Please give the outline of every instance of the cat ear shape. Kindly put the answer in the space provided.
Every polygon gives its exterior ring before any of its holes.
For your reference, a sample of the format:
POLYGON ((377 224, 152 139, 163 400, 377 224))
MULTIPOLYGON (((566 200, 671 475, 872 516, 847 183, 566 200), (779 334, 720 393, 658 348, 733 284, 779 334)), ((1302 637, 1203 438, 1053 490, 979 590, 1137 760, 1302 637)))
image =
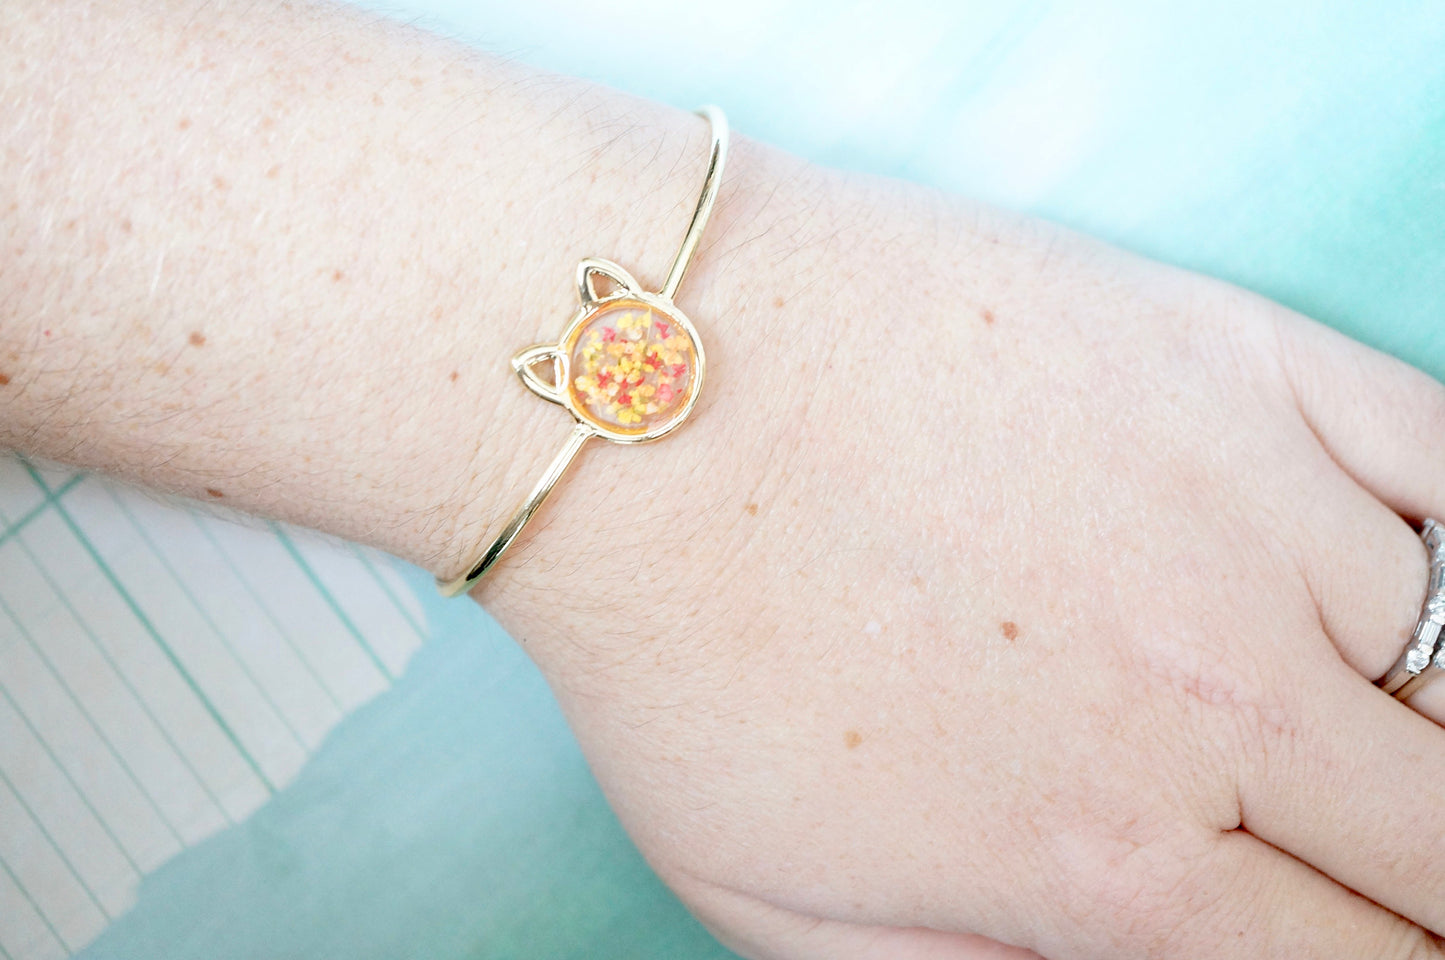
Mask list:
POLYGON ((602 298, 595 289, 594 278, 599 274, 608 278, 631 293, 636 294, 641 292, 641 286, 635 278, 623 268, 617 264, 601 258, 586 258, 579 263, 577 273, 577 284, 580 301, 584 306, 602 298))
POLYGON ((559 381, 560 373, 558 346, 554 344, 537 344, 524 349, 511 358, 514 369, 524 384, 534 393, 545 400, 561 405, 565 405, 560 393, 562 386, 559 381), (549 361, 552 365, 552 376, 550 381, 540 377, 535 367, 549 361))

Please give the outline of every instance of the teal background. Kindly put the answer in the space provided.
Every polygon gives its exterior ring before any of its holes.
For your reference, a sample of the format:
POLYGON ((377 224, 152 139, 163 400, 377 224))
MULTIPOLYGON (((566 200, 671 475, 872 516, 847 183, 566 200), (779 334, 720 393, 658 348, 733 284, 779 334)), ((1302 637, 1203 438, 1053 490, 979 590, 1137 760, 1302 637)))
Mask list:
POLYGON ((426 573, 408 569, 409 586, 429 598, 429 639, 394 688, 344 720, 299 776, 250 819, 186 851, 143 881, 139 905, 80 956, 217 960, 352 958, 661 958, 730 956, 701 929, 650 872, 610 812, 539 674, 518 647, 472 602, 441 603, 426 573))
MULTIPOLYGON (((682 106, 711 101, 725 106, 737 128, 821 162, 935 184, 1052 218, 1150 255, 1248 286, 1445 377, 1445 56, 1445 4, 1423 2, 1174 4, 1113 2, 822 3, 737 0, 709 10, 655 2, 506 4, 481 8, 437 0, 385 7, 385 11, 540 66, 585 76, 682 106)), ((182 855, 145 880, 138 906, 84 953, 88 957, 604 958, 726 956, 650 875, 609 812, 542 681, 513 644, 474 606, 436 601, 424 574, 407 572, 426 606, 431 639, 393 690, 343 722, 297 780, 251 820, 182 855)))

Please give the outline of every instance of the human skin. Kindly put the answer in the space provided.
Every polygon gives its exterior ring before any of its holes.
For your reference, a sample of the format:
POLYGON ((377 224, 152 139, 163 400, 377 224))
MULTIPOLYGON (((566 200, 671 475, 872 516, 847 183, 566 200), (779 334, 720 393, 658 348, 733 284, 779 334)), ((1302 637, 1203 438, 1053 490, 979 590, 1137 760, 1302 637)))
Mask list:
MULTIPOLYGON (((748 956, 787 958, 1378 958, 1435 958, 1445 923, 1445 688, 1399 704, 1370 685, 1399 653, 1419 611, 1427 559, 1406 518, 1445 513, 1445 389, 1425 375, 1237 288, 1143 260, 1060 229, 905 184, 833 173, 738 138, 712 225, 678 297, 708 349, 708 386, 687 426, 656 445, 589 447, 545 511, 475 594, 541 665, 619 816, 658 872, 723 940, 748 956)), ((556 338, 575 305, 572 273, 582 256, 608 256, 656 290, 680 239, 705 165, 707 130, 697 117, 484 57, 342 8, 24 1, 0 6, 0 445, 322 529, 384 548, 446 577, 461 572, 540 472, 569 429, 565 416, 521 388, 506 361, 519 347, 556 338)))

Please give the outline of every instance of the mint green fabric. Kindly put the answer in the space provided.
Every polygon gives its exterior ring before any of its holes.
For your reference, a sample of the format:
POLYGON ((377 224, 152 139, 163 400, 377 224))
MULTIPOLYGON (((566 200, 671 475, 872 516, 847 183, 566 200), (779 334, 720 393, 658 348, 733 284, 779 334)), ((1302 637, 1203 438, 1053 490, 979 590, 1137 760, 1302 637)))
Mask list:
MULTIPOLYGON (((385 8, 541 66, 587 76, 684 106, 717 101, 741 130, 825 163, 919 180, 1048 216, 1132 249, 1248 286, 1445 377, 1445 7, 1429 2, 1157 4, 1122 0, 855 4, 737 0, 714 12, 638 0, 605 14, 579 2, 507 4, 480 11, 462 0, 416 1, 385 8)), ((253 819, 180 856, 145 881, 139 904, 84 954, 89 957, 597 958, 726 956, 649 873, 607 809, 542 682, 518 650, 469 604, 446 605, 430 596, 428 579, 414 570, 410 578, 425 599, 432 638, 397 687, 344 722, 299 779, 253 819)))
MULTIPOLYGON (((608 809, 540 676, 520 650, 473 602, 444 603, 437 599, 427 612, 430 637, 395 688, 346 719, 295 780, 249 820, 190 849, 143 881, 139 906, 116 922, 83 956, 180 960, 467 958, 663 958, 729 956, 694 922, 649 871, 608 809)), ((408 583, 420 593, 436 594, 429 577, 413 568, 408 583)))

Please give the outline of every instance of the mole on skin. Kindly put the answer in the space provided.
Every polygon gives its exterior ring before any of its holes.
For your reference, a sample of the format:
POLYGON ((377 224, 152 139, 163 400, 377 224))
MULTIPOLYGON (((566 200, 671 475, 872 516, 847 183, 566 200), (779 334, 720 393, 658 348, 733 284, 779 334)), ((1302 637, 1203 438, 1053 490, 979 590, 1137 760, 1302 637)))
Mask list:
POLYGON ((0 386, 4 386, 10 384, 10 377, 4 373, 0 373, 0 386))
POLYGON ((214 499, 219 499, 224 497, 223 492, 213 488, 206 488, 205 493, 210 497, 214 499))
POLYGON ((1019 634, 1019 629, 1015 622, 1009 621, 1005 621, 1000 624, 1000 632, 1005 639, 1011 641, 1015 640, 1019 634))
POLYGON ((855 730, 848 730, 844 735, 844 742, 847 749, 854 749, 860 745, 863 739, 860 733, 855 730))
POLYGON ((194 331, 190 333, 188 340, 191 345, 197 347, 205 346, 206 338, 200 331, 194 331))

